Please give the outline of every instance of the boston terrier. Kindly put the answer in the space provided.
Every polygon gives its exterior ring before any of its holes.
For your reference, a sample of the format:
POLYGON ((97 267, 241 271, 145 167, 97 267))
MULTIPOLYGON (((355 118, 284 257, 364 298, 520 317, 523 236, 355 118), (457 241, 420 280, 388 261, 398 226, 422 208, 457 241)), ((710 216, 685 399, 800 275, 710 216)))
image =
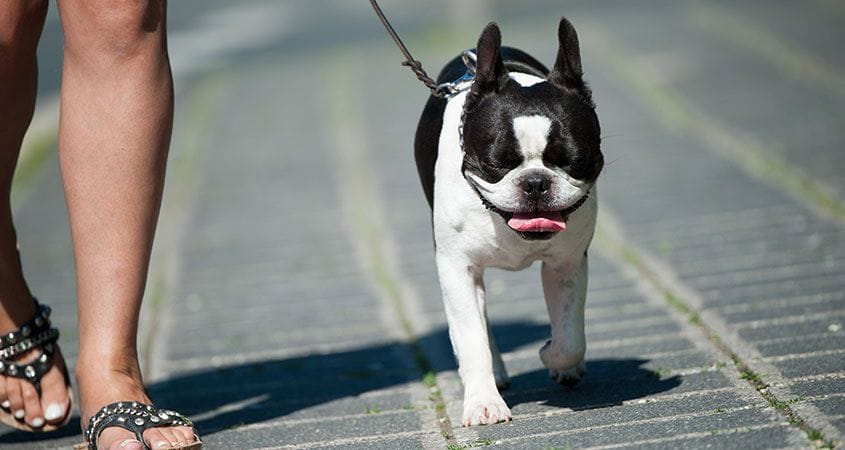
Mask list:
MULTIPOLYGON (((575 385, 585 373, 584 311, 587 286, 587 250, 593 236, 597 210, 596 180, 604 165, 600 145, 600 128, 590 90, 583 79, 578 40, 574 27, 563 17, 558 30, 559 49, 552 71, 522 50, 501 46, 501 32, 494 22, 486 26, 477 43, 475 73, 470 87, 445 98, 430 96, 420 119, 415 140, 415 157, 424 192, 432 211, 437 269, 452 343, 464 387, 463 426, 497 423, 510 420, 512 414, 498 391, 511 383, 494 340, 487 320, 483 274, 488 267, 519 271, 540 260, 544 296, 551 323, 551 338, 539 351, 541 360, 553 379, 564 385, 575 385)), ((437 83, 466 79, 467 63, 456 57, 442 70, 437 83)))

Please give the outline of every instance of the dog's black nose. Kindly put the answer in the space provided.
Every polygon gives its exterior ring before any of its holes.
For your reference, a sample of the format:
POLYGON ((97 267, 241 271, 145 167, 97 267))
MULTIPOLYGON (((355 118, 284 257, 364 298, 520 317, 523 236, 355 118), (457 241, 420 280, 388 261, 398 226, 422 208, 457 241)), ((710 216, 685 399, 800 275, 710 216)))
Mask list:
POLYGON ((530 197, 537 197, 547 192, 551 186, 551 182, 547 177, 539 175, 526 176, 522 181, 522 187, 525 193, 530 197))

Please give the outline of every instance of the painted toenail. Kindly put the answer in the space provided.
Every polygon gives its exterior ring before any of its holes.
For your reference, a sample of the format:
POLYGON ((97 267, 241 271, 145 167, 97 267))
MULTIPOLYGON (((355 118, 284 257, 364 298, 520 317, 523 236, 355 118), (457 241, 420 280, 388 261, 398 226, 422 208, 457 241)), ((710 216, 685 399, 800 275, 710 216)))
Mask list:
POLYGON ((170 446, 170 443, 166 441, 161 441, 155 444, 155 448, 161 448, 170 446))
POLYGON ((46 408, 45 413, 45 419, 49 421, 55 420, 63 417, 64 413, 63 409, 60 405, 56 403, 52 403, 46 408))
POLYGON ((31 425, 31 426, 35 428, 39 428, 43 426, 45 422, 44 419, 39 417, 32 420, 31 425))
POLYGON ((7 409, 10 408, 10 402, 7 400, 3 400, 5 401, 0 402, 0 407, 7 409))
POLYGON ((23 419, 25 416, 25 410, 18 410, 14 412, 14 417, 17 419, 23 419))

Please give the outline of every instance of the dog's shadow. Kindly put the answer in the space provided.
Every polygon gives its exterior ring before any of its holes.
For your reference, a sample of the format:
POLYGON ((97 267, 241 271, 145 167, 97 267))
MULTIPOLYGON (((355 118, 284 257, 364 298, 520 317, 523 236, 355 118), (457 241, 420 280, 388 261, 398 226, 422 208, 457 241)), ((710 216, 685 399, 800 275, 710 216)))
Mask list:
MULTIPOLYGON (((364 394, 420 380, 421 374, 414 360, 414 349, 404 342, 394 342, 344 351, 204 369, 178 376, 149 386, 150 394, 158 406, 176 409, 193 418, 201 436, 249 424, 275 419, 296 413, 301 418, 318 417, 324 415, 373 413, 392 408, 414 408, 410 403, 392 405, 381 402, 397 401, 391 396, 369 396, 364 394)), ((588 372, 586 379, 576 388, 561 388, 547 378, 545 369, 514 376, 512 388, 505 392, 505 400, 512 406, 527 402, 545 401, 547 405, 578 409, 602 408, 672 389, 680 384, 679 378, 661 379, 653 372, 640 367, 648 361, 639 359, 587 360, 588 372)), ((535 342, 540 343, 548 336, 548 326, 525 322, 510 322, 492 326, 500 349, 504 352, 535 342)), ((432 369, 437 372, 456 369, 447 332, 441 328, 421 338, 418 344, 430 353, 442 353, 430 359, 432 369)), ((0 436, 0 442, 19 442, 33 439, 28 433, 12 432, 0 436)))

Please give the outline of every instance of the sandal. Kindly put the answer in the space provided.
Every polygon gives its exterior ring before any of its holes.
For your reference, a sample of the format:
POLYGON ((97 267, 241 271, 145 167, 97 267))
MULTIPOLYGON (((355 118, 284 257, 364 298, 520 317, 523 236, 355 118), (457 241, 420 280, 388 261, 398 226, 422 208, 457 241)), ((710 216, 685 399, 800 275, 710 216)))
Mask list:
MULTIPOLYGON (((184 426, 193 427, 193 423, 186 417, 176 412, 169 410, 160 410, 151 405, 138 402, 120 402, 107 405, 91 418, 84 434, 86 442, 74 446, 74 450, 96 450, 98 437, 105 428, 116 426, 132 432, 145 450, 149 449, 143 438, 143 432, 151 428, 177 426, 184 426)), ((197 438, 196 442, 180 446, 170 447, 163 450, 201 450, 202 442, 197 438)))
MULTIPOLYGON (((40 398, 41 392, 41 377, 53 367, 56 348, 55 343, 59 336, 59 332, 56 328, 52 328, 49 318, 51 311, 49 306, 40 304, 35 300, 37 311, 34 318, 17 330, 0 337, 0 375, 23 379, 32 384, 40 398), (12 359, 33 349, 40 349, 40 354, 26 363, 12 359)), ((42 427, 34 428, 22 420, 15 417, 11 410, 0 405, 0 422, 22 431, 33 432, 46 432, 55 430, 67 424, 71 417, 73 398, 74 397, 66 364, 63 373, 65 383, 68 387, 69 405, 64 420, 58 425, 46 423, 42 427)))

